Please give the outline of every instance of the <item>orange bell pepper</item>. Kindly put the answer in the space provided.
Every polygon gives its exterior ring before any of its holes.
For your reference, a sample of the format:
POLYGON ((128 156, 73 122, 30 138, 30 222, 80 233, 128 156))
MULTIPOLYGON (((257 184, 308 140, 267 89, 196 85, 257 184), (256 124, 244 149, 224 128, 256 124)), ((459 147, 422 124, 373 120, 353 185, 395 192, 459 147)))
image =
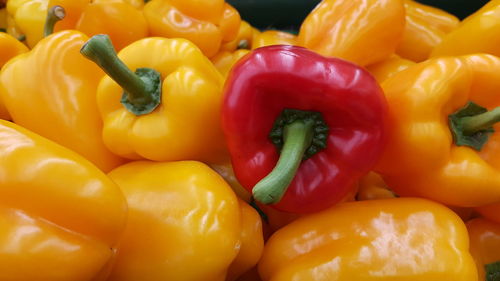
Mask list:
POLYGON ((272 45, 297 45, 297 36, 293 34, 286 32, 275 30, 268 30, 256 34, 252 41, 251 49, 255 49, 261 47, 272 45))
POLYGON ((484 217, 492 221, 500 224, 500 203, 495 203, 497 204, 492 204, 479 207, 475 208, 475 212, 476 211, 484 217))
POLYGON ((238 33, 235 39, 229 42, 223 44, 220 49, 221 52, 225 51, 232 52, 238 49, 250 49, 254 35, 254 33, 258 33, 259 31, 251 26, 247 21, 241 21, 238 33))
POLYGON ((90 281, 105 280, 115 257, 119 240, 125 227, 127 210, 126 200, 117 185, 93 165, 78 154, 8 121, 0 120, 0 166, 3 174, 0 180, 0 196, 2 203, 0 209, 0 279, 20 281, 90 281))
POLYGON ((500 87, 500 59, 490 55, 473 55, 462 57, 450 57, 430 60, 413 66, 391 77, 382 84, 389 106, 389 142, 376 170, 381 174, 388 185, 399 195, 425 197, 451 206, 464 207, 475 207, 500 202, 500 160, 498 156, 500 152, 500 138, 499 125, 494 125, 496 131, 492 133, 491 117, 497 111, 483 115, 479 113, 496 108, 500 103, 500 96, 495 93, 500 87), (482 119, 483 124, 478 123, 478 118, 482 119), (473 101, 477 106, 468 103, 473 101))
POLYGON ((441 43, 434 48, 430 57, 435 57, 484 53, 500 56, 500 46, 498 38, 500 38, 500 22, 498 18, 500 15, 500 0, 491 0, 479 10, 462 21, 456 29, 451 32, 443 39, 441 43))
POLYGON ((359 184, 359 190, 356 196, 356 199, 361 201, 366 200, 385 199, 396 198, 396 195, 389 189, 384 181, 380 175, 374 172, 371 172, 366 175, 360 179, 359 184))
POLYGON ((405 12, 403 0, 323 0, 306 18, 302 24, 298 37, 298 44, 313 50, 325 56, 342 58, 363 66, 381 61, 393 54, 402 37, 405 26, 405 12))
POLYGON ((414 61, 419 62, 428 59, 433 48, 439 44, 447 34, 456 28, 459 24, 458 18, 442 10, 430 6, 424 5, 412 0, 405 0, 406 18, 406 25, 402 40, 396 49, 396 53, 402 57, 414 61))
POLYGON ((43 39, 29 52, 16 57, 8 62, 2 69, 0 73, 0 95, 14 122, 79 153, 104 171, 109 171, 124 161, 110 152, 103 143, 101 134, 102 128, 102 122, 99 118, 95 94, 99 80, 104 76, 103 72, 91 62, 85 59, 78 51, 89 38, 78 31, 61 31, 43 39))
POLYGON ((231 69, 236 62, 237 62, 244 56, 250 52, 250 50, 245 49, 241 49, 232 53, 230 52, 224 51, 220 52, 215 56, 211 58, 211 62, 212 61, 214 65, 224 77, 227 77, 231 69))
MULTIPOLYGON (((15 38, 8 34, 0 31, 0 70, 9 60, 18 55, 29 51, 29 49, 15 38)), ((10 115, 0 98, 0 119, 10 120, 11 119, 10 115)), ((2 86, 0 81, 0 83, 0 89, 2 86)))
POLYGON ((398 198, 394 199, 361 201, 341 204, 321 212, 302 217, 276 232, 266 243, 263 255, 259 263, 259 271, 263 280, 282 281, 289 280, 312 281, 344 281, 361 280, 365 281, 402 280, 440 280, 477 281, 477 271, 472 257, 469 252, 469 242, 466 227, 459 217, 443 206, 428 200, 412 198, 398 198))
POLYGON ((479 277, 479 280, 493 281, 498 280, 500 273, 500 224, 492 222, 482 218, 478 218, 467 222, 467 226, 470 238, 470 251, 476 263, 479 277))
POLYGON ((199 47, 206 56, 211 57, 217 53, 224 42, 229 42, 233 40, 237 37, 241 20, 238 12, 230 5, 222 0, 210 0, 206 1, 192 0, 152 0, 147 3, 143 9, 145 17, 149 25, 150 32, 154 36, 159 36, 169 38, 183 38, 189 40, 199 47))
POLYGON ((256 266, 262 254, 264 246, 262 223, 261 217, 256 210, 244 201, 240 199, 239 202, 241 214, 241 234, 240 239, 241 245, 238 254, 229 267, 226 279, 228 281, 234 281, 252 268, 256 266))
POLYGON ((129 208, 128 222, 120 244, 120 249, 109 281, 142 281, 165 280, 173 281, 224 280, 228 269, 237 256, 241 245, 245 252, 240 258, 244 261, 250 256, 255 259, 253 247, 259 244, 253 233, 258 232, 258 224, 254 222, 255 214, 251 214, 252 219, 249 226, 244 227, 249 236, 242 239, 242 219, 248 218, 246 214, 241 215, 238 199, 224 180, 215 172, 203 163, 192 161, 168 162, 167 163, 143 161, 129 163, 119 167, 109 173, 109 177, 120 186, 126 196, 129 208))
POLYGON ((383 82, 397 73, 415 64, 414 62, 400 57, 396 55, 394 55, 389 58, 378 63, 373 64, 366 67, 368 71, 372 74, 379 83, 383 82))

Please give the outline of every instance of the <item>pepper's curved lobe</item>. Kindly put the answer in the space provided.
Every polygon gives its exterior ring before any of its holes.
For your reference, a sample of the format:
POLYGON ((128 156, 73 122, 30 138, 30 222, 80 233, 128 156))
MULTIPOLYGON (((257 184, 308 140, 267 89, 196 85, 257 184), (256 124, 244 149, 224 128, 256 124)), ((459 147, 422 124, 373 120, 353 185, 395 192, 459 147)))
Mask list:
POLYGON ((76 153, 37 135, 11 122, 0 120, 0 178, 0 280, 76 281, 89 281, 107 277, 106 270, 115 256, 118 241, 125 227, 127 208, 125 199, 117 185, 91 163, 76 153))
POLYGON ((268 138, 276 118, 285 108, 320 112, 330 129, 327 139, 327 148, 301 163, 297 173, 281 202, 274 206, 278 209, 293 212, 311 212, 326 208, 340 201, 352 187, 356 180, 370 170, 378 159, 385 144, 385 132, 386 102, 381 90, 373 77, 364 70, 348 62, 333 58, 325 58, 304 48, 291 46, 270 46, 254 50, 234 66, 226 82, 223 110, 223 126, 236 176, 244 187, 251 190, 255 184, 271 172, 279 157, 277 149, 268 138))

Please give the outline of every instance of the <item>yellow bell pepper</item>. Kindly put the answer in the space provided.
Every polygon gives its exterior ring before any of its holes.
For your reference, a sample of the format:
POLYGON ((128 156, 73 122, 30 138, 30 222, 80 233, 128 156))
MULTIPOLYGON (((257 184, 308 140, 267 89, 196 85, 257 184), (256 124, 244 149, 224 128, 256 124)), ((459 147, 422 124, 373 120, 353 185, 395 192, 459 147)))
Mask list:
POLYGON ((402 58, 396 55, 394 55, 389 58, 380 62, 370 65, 366 67, 368 71, 372 74, 379 83, 383 82, 397 73, 415 64, 415 62, 402 58))
POLYGON ((8 16, 12 19, 7 23, 9 24, 8 31, 10 34, 17 38, 22 35, 25 36, 27 45, 32 49, 43 37, 45 21, 47 16, 48 0, 9 0, 7 3, 7 8, 8 16))
POLYGON ((259 263, 259 271, 263 280, 282 281, 288 280, 315 281, 331 280, 342 281, 361 280, 365 281, 402 280, 439 280, 478 281, 474 262, 468 250, 469 244, 466 227, 459 217, 443 206, 428 200, 412 198, 398 198, 394 199, 361 201, 341 204, 321 212, 302 217, 276 232, 266 243, 263 255, 259 263))
POLYGON ((494 125, 496 131, 492 133, 492 116, 498 114, 498 110, 482 115, 484 111, 491 110, 500 105, 500 100, 497 92, 500 87, 500 58, 485 54, 460 57, 450 57, 430 60, 413 66, 391 77, 382 84, 389 106, 388 122, 389 134, 387 147, 376 170, 382 174, 388 186, 398 194, 404 196, 417 196, 431 199, 447 205, 461 207, 475 207, 500 202, 500 160, 498 156, 500 152, 500 134, 498 125, 494 125), (473 102, 478 105, 469 104, 473 102))
POLYGON ((227 271, 233 261, 237 257, 241 242, 242 224, 238 199, 224 180, 206 165, 196 161, 185 161, 164 163, 141 161, 126 164, 110 172, 108 176, 121 187, 127 199, 129 208, 128 221, 125 232, 121 240, 119 252, 109 281, 159 281, 166 280, 173 281, 224 280, 227 271))
POLYGON ((306 18, 301 26, 298 38, 298 45, 311 49, 325 56, 342 58, 363 66, 381 61, 393 54, 402 37, 405 26, 405 12, 403 0, 323 0, 306 18))
POLYGON ((286 32, 275 30, 268 30, 263 32, 257 33, 253 38, 251 46, 251 49, 255 49, 261 47, 272 45, 297 45, 297 37, 293 34, 286 32))
POLYGON ((236 38, 241 20, 238 12, 230 5, 222 0, 209 0, 205 1, 193 0, 152 0, 147 3, 143 9, 145 17, 148 22, 150 31, 153 36, 159 36, 169 38, 183 38, 189 40, 199 47, 206 56, 211 57, 215 55, 219 50, 223 42, 230 42, 236 38))
POLYGON ((236 62, 251 51, 245 49, 241 49, 234 52, 223 51, 218 53, 217 55, 211 58, 211 60, 219 72, 225 77, 227 77, 231 69, 236 62))
POLYGON ((396 196, 387 186, 382 177, 378 174, 374 172, 371 172, 366 175, 360 179, 359 184, 359 189, 355 199, 362 201, 365 200, 386 199, 395 198, 396 196))
POLYGON ((223 44, 220 49, 221 52, 225 51, 232 52, 233 52, 238 49, 250 49, 254 35, 255 32, 259 32, 258 30, 252 27, 249 23, 245 21, 241 21, 241 22, 238 33, 235 39, 229 42, 223 44))
MULTIPOLYGON (((29 49, 15 38, 8 34, 0 31, 0 70, 9 60, 18 55, 29 51, 29 49)), ((9 120, 11 119, 10 115, 3 102, 0 96, 0 119, 9 120)), ((0 89, 2 86, 0 81, 0 83, 0 89)))
POLYGON ((472 54, 477 53, 485 53, 500 56, 500 46, 498 38, 500 38, 500 22, 498 19, 500 16, 500 0, 491 0, 479 10, 462 21, 456 30, 451 32, 444 38, 440 44, 435 47, 431 54, 432 57, 472 54))
POLYGON ((225 163, 221 164, 210 164, 210 167, 223 177, 225 181, 229 184, 237 196, 241 199, 248 203, 252 202, 252 195, 248 190, 241 186, 236 177, 233 169, 231 163, 225 163))
POLYGON ((99 118, 95 94, 99 81, 105 74, 91 62, 85 59, 79 52, 88 37, 78 31, 61 31, 45 38, 37 44, 35 48, 29 52, 18 56, 11 60, 5 65, 0 73, 0 95, 14 122, 62 145, 79 153, 104 171, 108 171, 122 163, 122 159, 114 155, 105 147, 101 137, 102 127, 102 122, 99 118))
POLYGON ((54 30, 59 31, 71 29, 75 29, 77 23, 86 6, 92 1, 90 0, 49 0, 48 7, 60 6, 64 8, 65 12, 65 17, 56 23, 54 30))
POLYGON ((264 244, 262 225, 262 221, 260 216, 256 210, 244 201, 240 199, 239 202, 241 214, 241 226, 240 241, 241 245, 238 254, 229 267, 226 279, 228 281, 234 281, 252 268, 256 266, 263 252, 264 244))
POLYGON ((85 281, 104 280, 116 253, 116 246, 125 226, 127 209, 126 200, 118 187, 104 174, 89 162, 74 152, 41 137, 11 122, 0 120, 0 166, 2 170, 2 176, 0 180, 0 197, 4 203, 0 206, 0 279, 20 281, 85 281))
POLYGON ((116 49, 120 50, 131 43, 148 36, 148 26, 145 18, 142 12, 130 4, 123 1, 101 1, 95 1, 87 5, 83 11, 76 25, 75 29, 80 31, 89 36, 100 34, 107 34, 111 39, 116 49))
POLYGON ((158 161, 187 160, 199 160, 210 163, 218 163, 227 162, 224 139, 220 123, 220 108, 222 100, 223 78, 213 65, 199 50, 194 44, 184 39, 148 38, 137 41, 123 49, 117 57, 107 36, 97 34, 82 49, 83 54, 97 63, 112 77, 106 76, 101 80, 97 93, 97 100, 104 126, 102 136, 107 147, 116 154, 127 158, 136 159, 143 158, 158 161), (134 74, 131 70, 140 69, 134 74))
POLYGON ((396 53, 402 57, 414 61, 419 62, 428 59, 433 48, 439 44, 447 34, 453 30, 458 26, 459 22, 458 18, 442 10, 430 6, 424 5, 412 0, 405 0, 406 18, 406 25, 402 40, 396 49, 396 53))
POLYGON ((478 218, 467 222, 467 226, 470 238, 470 251, 475 260, 479 277, 478 280, 494 281, 497 280, 500 275, 500 224, 492 222, 482 218, 478 218))

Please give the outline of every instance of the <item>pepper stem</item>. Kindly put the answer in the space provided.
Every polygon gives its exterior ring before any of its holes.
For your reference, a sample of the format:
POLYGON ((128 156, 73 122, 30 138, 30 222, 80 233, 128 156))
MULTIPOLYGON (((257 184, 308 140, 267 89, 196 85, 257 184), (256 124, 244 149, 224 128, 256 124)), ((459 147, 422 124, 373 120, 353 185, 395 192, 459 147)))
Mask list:
POLYGON ((44 27, 44 34, 43 32, 44 37, 51 35, 54 31, 55 24, 59 21, 63 19, 66 15, 64 8, 58 5, 57 5, 50 8, 47 13, 46 21, 44 27))
POLYGON ((488 128, 492 126, 496 123, 500 121, 500 107, 495 108, 495 109, 473 116, 462 117, 462 121, 463 131, 465 135, 472 135, 477 132, 488 128))
POLYGON ((161 87, 160 74, 153 69, 147 68, 139 68, 135 73, 131 70, 119 59, 108 35, 99 34, 92 37, 83 45, 80 51, 85 57, 94 62, 117 83, 124 89, 124 95, 122 98, 122 104, 131 112, 137 115, 147 114, 153 111, 160 103, 160 93, 161 87))
POLYGON ((292 181, 299 167, 305 152, 311 144, 314 133, 314 122, 310 120, 298 120, 285 126, 283 136, 284 140, 284 144, 277 164, 270 174, 257 183, 253 189, 253 197, 258 201, 264 204, 273 204, 279 202, 285 193, 288 187, 292 181))

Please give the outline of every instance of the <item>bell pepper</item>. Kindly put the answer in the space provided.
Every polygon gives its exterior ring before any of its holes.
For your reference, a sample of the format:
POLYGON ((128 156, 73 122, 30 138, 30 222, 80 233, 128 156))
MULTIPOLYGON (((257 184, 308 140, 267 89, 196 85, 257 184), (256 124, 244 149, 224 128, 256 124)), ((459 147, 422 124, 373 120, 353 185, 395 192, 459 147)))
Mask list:
POLYGON ((235 63, 245 55, 249 53, 250 51, 246 49, 241 49, 232 53, 230 52, 224 51, 220 52, 215 56, 211 59, 214 65, 223 76, 226 77, 229 73, 229 72, 235 63))
POLYGON ((164 163, 143 161, 129 163, 119 167, 109 173, 108 176, 121 187, 127 199, 129 209, 127 225, 120 244, 120 249, 109 281, 159 281, 224 280, 227 271, 233 261, 237 257, 241 242, 242 224, 239 204, 237 198, 231 189, 219 175, 203 163, 192 161, 168 162, 164 163))
POLYGON ((355 198, 360 201, 367 200, 384 199, 397 198, 396 194, 389 189, 384 181, 380 175, 374 172, 371 172, 366 175, 360 179, 359 184, 359 190, 355 198))
POLYGON ((403 0, 323 0, 306 18, 300 28, 298 39, 298 45, 306 47, 325 56, 342 58, 363 66, 381 61, 393 54, 402 37, 405 26, 405 12, 403 0))
POLYGON ((233 40, 237 37, 241 20, 239 14, 230 4, 226 3, 222 0, 201 1, 197 0, 153 0, 146 3, 143 9, 145 17, 148 23, 151 35, 169 38, 181 38, 188 39, 201 49, 206 56, 211 57, 217 53, 224 42, 229 42, 233 40))
POLYGON ((112 154, 105 146, 101 138, 102 122, 99 118, 95 94, 99 81, 104 74, 100 69, 86 59, 78 51, 89 38, 78 31, 61 31, 43 39, 28 53, 15 57, 6 64, 0 73, 0 95, 14 122, 30 130, 79 153, 104 171, 108 171, 122 163, 122 159, 112 154))
POLYGON ((102 134, 104 142, 109 149, 118 155, 132 159, 139 159, 143 158, 158 161, 187 160, 200 160, 210 163, 221 163, 227 161, 223 134, 220 123, 220 108, 222 100, 223 77, 194 44, 184 39, 148 38, 137 41, 126 47, 117 56, 108 37, 104 35, 96 35, 87 42, 80 52, 98 64, 108 75, 101 80, 97 92, 97 100, 104 126, 102 134))
POLYGON ((361 280, 365 281, 402 280, 441 280, 474 281, 478 280, 474 262, 469 252, 469 242, 466 227, 459 217, 442 205, 422 199, 411 198, 361 201, 341 204, 318 213, 302 217, 276 232, 266 243, 263 255, 259 263, 259 273, 263 280, 282 281, 288 280, 315 281, 344 281, 361 280))
POLYGON ((286 32, 275 30, 267 30, 256 34, 252 41, 251 49, 255 49, 260 47, 274 45, 297 45, 297 36, 293 34, 286 32))
POLYGON ((350 191, 357 180, 374 166, 385 145, 385 131, 386 103, 382 91, 371 75, 363 69, 343 60, 323 57, 303 47, 276 45, 257 49, 241 59, 232 69, 225 86, 222 122, 235 173, 240 183, 253 193, 255 199, 264 204, 269 204, 281 211, 302 213, 318 211, 339 202, 350 191))
POLYGON ((233 281, 237 279, 245 273, 256 266, 262 254, 264 246, 262 223, 261 217, 255 209, 244 201, 240 199, 238 199, 241 213, 241 226, 240 241, 241 245, 238 254, 228 269, 228 273, 226 277, 226 281, 233 281))
POLYGON ((496 132, 492 126, 498 118, 498 109, 492 110, 500 104, 500 100, 496 92, 500 87, 500 58, 485 54, 460 57, 451 57, 431 60, 411 67, 391 77, 382 84, 389 106, 389 142, 376 170, 382 174, 387 184, 398 194, 404 196, 417 196, 431 199, 447 205, 462 207, 473 207, 500 202, 500 160, 497 156, 500 152, 500 133, 496 132))
POLYGON ((494 281, 499 280, 500 276, 500 224, 492 222, 482 218, 478 218, 467 222, 467 226, 470 238, 470 251, 476 263, 479 277, 478 280, 494 281))
MULTIPOLYGON (((29 51, 29 49, 15 38, 8 34, 0 31, 0 70, 9 60, 18 55, 29 51)), ((10 120, 11 118, 9 113, 0 97, 0 119, 10 120)), ((2 86, 0 82, 0 89, 2 86)))
POLYGON ((479 207, 475 208, 475 211, 479 213, 482 216, 492 221, 500 224, 500 203, 494 203, 496 204, 492 204, 479 207))
POLYGON ((394 55, 389 58, 380 62, 370 65, 366 67, 368 71, 372 74, 379 83, 383 82, 397 73, 415 64, 414 62, 400 57, 396 55, 394 55))
POLYGON ((125 227, 127 208, 126 201, 120 190, 107 176, 78 154, 52 142, 11 122, 0 120, 0 133, 2 137, 0 144, 0 166, 2 170, 2 176, 0 180, 0 196, 4 202, 0 208, 0 279, 22 281, 80 281, 103 280, 116 254, 118 241, 125 227))
POLYGON ((25 37, 27 45, 32 49, 43 37, 44 26, 47 15, 48 0, 9 0, 7 3, 7 12, 10 19, 8 22, 8 32, 16 38, 25 37))
POLYGON ((500 50, 499 45, 496 39, 500 37, 500 21, 497 20, 500 13, 500 0, 491 0, 479 10, 462 21, 457 28, 446 36, 439 45, 434 48, 430 57, 435 57, 484 53, 500 56, 500 50))
POLYGON ((406 18, 406 26, 402 39, 395 52, 402 57, 414 61, 419 62, 428 59, 433 48, 439 44, 447 34, 453 30, 458 26, 459 22, 458 18, 444 11, 430 6, 424 5, 412 0, 405 0, 406 18))
POLYGON ((100 34, 107 34, 111 39, 116 49, 120 50, 131 43, 148 36, 148 25, 142 12, 130 4, 123 1, 105 1, 101 0, 90 3, 84 9, 76 25, 75 29, 84 33, 89 36, 100 34))
MULTIPOLYGON (((64 8, 65 12, 65 17, 56 23, 54 29, 56 32, 71 29, 75 29, 78 21, 85 8, 89 4, 91 0, 49 0, 48 7, 60 6, 64 8)), ((105 20, 104 18, 100 20, 105 20)))
POLYGON ((251 192, 250 194, 245 188, 243 188, 236 178, 231 163, 223 163, 221 164, 210 164, 209 166, 221 176, 224 178, 224 179, 230 186, 238 197, 248 203, 252 202, 251 192))
POLYGON ((252 42, 255 33, 259 33, 259 31, 251 26, 248 22, 242 20, 239 28, 238 33, 235 39, 229 42, 222 44, 220 51, 222 52, 224 51, 233 52, 238 49, 250 49, 252 42))
POLYGON ((6 32, 7 30, 7 12, 5 6, 6 8, 6 0, 2 0, 1 2, 0 0, 0 32, 6 32))

